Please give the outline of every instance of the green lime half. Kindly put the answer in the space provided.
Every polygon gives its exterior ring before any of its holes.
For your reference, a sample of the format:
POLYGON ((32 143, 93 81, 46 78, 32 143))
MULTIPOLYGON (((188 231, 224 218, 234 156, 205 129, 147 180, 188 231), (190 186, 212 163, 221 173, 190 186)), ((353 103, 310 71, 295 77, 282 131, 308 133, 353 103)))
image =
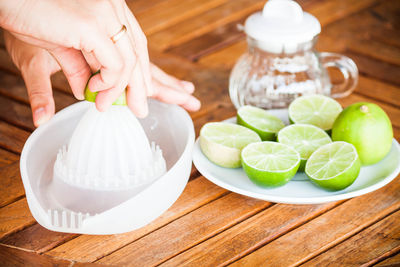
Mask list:
POLYGON ((313 125, 307 124, 293 124, 288 126, 287 126, 279 131, 277 139, 278 139, 278 142, 288 145, 296 150, 300 154, 301 160, 299 171, 304 171, 304 169, 306 162, 313 152, 321 146, 332 142, 328 134, 323 130, 313 125))
POLYGON ((243 168, 248 177, 256 184, 260 186, 267 187, 281 186, 285 184, 295 176, 300 164, 300 156, 298 152, 292 148, 286 145, 269 141, 259 142, 250 144, 243 149, 241 155, 243 168))
POLYGON ((311 124, 316 126, 326 131, 331 130, 334 122, 337 117, 342 110, 341 106, 338 102, 331 98, 323 95, 306 95, 308 96, 303 96, 296 99, 291 103, 288 109, 290 121, 294 123, 311 124))
POLYGON ((258 133, 263 141, 270 141, 276 139, 276 135, 279 130, 285 126, 283 122, 278 118, 270 114, 266 111, 260 108, 255 107, 251 106, 243 106, 238 110, 237 117, 237 123, 246 127, 253 130, 258 133))
MULTIPOLYGON (((95 102, 98 92, 94 92, 90 91, 88 87, 88 83, 87 82, 84 93, 85 100, 92 102, 95 102)), ((124 92, 118 97, 116 101, 113 102, 113 105, 122 105, 126 106, 127 105, 126 96, 126 90, 124 90, 124 92)), ((90 78, 99 73, 99 71, 98 71, 93 74, 92 75, 90 78)))
POLYGON ((241 161, 240 154, 242 149, 250 143, 261 141, 261 140, 257 133, 245 127, 231 123, 219 122, 212 122, 204 125, 200 132, 200 146, 202 151, 209 160, 220 166, 230 168, 236 168, 241 167, 241 161))
POLYGON ((328 190, 341 190, 351 185, 357 179, 361 167, 361 163, 355 147, 349 143, 341 141, 337 141, 323 146, 318 149, 311 155, 306 164, 305 171, 306 175, 316 184, 328 190))

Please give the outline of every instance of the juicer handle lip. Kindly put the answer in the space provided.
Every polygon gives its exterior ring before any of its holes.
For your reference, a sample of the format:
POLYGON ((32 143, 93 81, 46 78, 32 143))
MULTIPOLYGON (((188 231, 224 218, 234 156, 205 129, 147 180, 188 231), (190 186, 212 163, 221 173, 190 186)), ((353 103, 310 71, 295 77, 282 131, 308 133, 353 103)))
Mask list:
POLYGON ((338 68, 343 75, 344 79, 343 83, 332 85, 331 92, 331 97, 336 98, 342 98, 347 96, 351 94, 354 90, 357 84, 358 80, 358 69, 354 61, 350 58, 346 56, 340 54, 327 52, 320 52, 319 55, 323 67, 328 68, 333 67, 338 68))

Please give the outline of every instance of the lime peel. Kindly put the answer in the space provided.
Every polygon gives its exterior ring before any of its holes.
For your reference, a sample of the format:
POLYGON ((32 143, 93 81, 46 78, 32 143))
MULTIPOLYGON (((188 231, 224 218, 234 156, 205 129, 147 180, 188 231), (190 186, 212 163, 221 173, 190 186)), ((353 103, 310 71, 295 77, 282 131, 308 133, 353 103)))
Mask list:
POLYGON ((286 145, 269 141, 262 142, 258 142, 250 144, 243 149, 241 155, 243 169, 252 182, 260 186, 269 187, 281 186, 291 180, 296 173, 300 164, 300 156, 298 152, 292 148, 286 145), (260 164, 264 164, 264 168, 256 166, 260 164), (259 163, 261 159, 263 162, 259 163))
POLYGON ((337 141, 323 146, 316 150, 310 157, 306 164, 305 171, 306 175, 316 184, 328 190, 341 190, 351 185, 357 179, 361 167, 361 163, 355 147, 349 143, 341 141, 337 141))
POLYGON ((236 168, 241 167, 241 159, 240 154, 242 149, 247 145, 253 142, 257 142, 262 140, 257 133, 245 127, 231 123, 221 122, 213 122, 209 123, 206 123, 202 128, 200 132, 200 146, 203 153, 210 161, 222 167, 231 168, 236 168))
POLYGON ((243 106, 238 110, 237 115, 237 123, 254 131, 258 133, 263 141, 271 141, 276 139, 276 135, 285 125, 280 119, 275 116, 268 113, 267 111, 257 107, 251 106, 243 106))

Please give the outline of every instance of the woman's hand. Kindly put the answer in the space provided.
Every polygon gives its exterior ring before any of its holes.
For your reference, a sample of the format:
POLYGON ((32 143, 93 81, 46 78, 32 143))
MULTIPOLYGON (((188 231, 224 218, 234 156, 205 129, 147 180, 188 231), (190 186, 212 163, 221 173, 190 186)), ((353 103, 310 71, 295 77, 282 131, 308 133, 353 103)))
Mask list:
MULTIPOLYGON (((18 39, 26 43, 46 50, 54 57, 66 76, 76 98, 83 99, 85 86, 91 74, 91 67, 100 69, 100 73, 92 77, 89 82, 90 90, 99 92, 96 102, 97 107, 101 112, 108 108, 128 86, 128 104, 137 116, 144 117, 147 113, 146 97, 155 93, 152 86, 146 38, 135 18, 123 0, 87 0, 83 1, 75 0, 20 0, 18 1, 0 1, 0 25, 18 39), (114 44, 110 38, 120 31, 124 24, 127 28, 127 32, 114 44)), ((40 52, 46 54, 41 56, 41 60, 46 61, 48 57, 44 50, 37 49, 35 55, 40 52)))
MULTIPOLYGON (((4 31, 4 35, 8 51, 17 67, 19 68, 25 81, 32 110, 34 125, 38 126, 50 119, 54 114, 54 104, 50 76, 61 69, 52 55, 45 49, 28 44, 16 38, 8 32, 4 31)), ((152 87, 154 91, 153 97, 166 103, 177 104, 191 111, 200 109, 200 103, 196 98, 191 95, 194 90, 193 84, 189 82, 179 80, 167 74, 150 62, 150 70, 152 87)), ((127 95, 129 103, 135 103, 134 91, 130 90, 127 95)), ((96 62, 89 63, 96 69, 96 62)))

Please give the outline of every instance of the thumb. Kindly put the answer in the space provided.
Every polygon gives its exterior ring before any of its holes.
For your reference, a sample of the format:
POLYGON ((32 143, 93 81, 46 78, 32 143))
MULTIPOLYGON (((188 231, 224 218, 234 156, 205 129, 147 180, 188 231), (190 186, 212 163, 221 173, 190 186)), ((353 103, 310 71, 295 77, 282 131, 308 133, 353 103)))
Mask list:
POLYGON ((51 83, 50 78, 50 74, 45 73, 40 71, 39 72, 30 70, 32 71, 22 71, 22 75, 24 79, 27 89, 31 106, 34 125, 37 127, 46 122, 54 115, 55 111, 55 106, 52 91, 51 83))

